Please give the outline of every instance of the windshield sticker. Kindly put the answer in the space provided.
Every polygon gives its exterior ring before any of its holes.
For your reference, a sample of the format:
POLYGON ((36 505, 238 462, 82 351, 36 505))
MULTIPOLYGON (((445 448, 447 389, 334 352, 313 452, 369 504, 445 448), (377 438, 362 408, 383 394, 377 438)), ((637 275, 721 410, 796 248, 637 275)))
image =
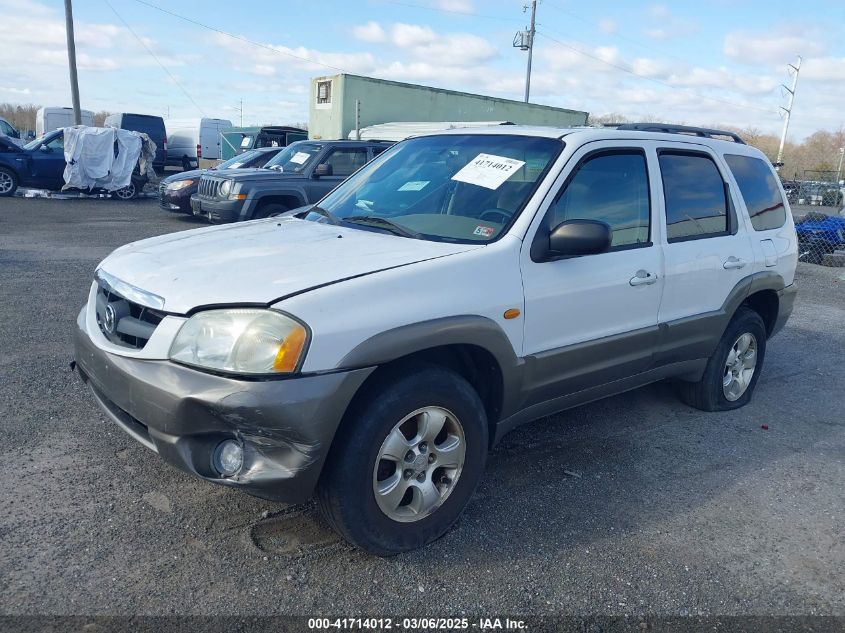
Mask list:
POLYGON ((430 181, 408 181, 397 190, 399 191, 419 191, 429 184, 430 181))
POLYGON ((310 156, 307 152, 297 152, 294 156, 290 158, 290 162, 297 164, 303 164, 307 161, 310 156))
POLYGON ((491 237, 494 232, 494 227, 477 226, 473 232, 474 235, 485 237, 491 237))
POLYGON ((483 153, 482 152, 455 174, 451 179, 457 181, 468 183, 494 190, 499 188, 513 173, 524 165, 524 161, 483 153))

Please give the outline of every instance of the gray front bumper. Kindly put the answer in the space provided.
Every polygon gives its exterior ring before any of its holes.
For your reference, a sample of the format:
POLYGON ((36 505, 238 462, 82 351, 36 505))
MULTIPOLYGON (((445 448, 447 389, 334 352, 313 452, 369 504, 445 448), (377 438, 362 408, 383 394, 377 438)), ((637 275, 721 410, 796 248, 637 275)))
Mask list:
POLYGON ((302 502, 311 497, 336 430, 354 394, 373 368, 276 380, 240 380, 208 374, 169 362, 133 359, 108 353, 95 346, 85 331, 77 324, 74 340, 76 364, 81 377, 91 388, 96 400, 106 415, 136 439, 177 467, 214 483, 241 488, 259 497, 292 503, 302 502), (211 466, 211 456, 218 443, 227 438, 236 438, 244 445, 244 466, 239 474, 231 478, 221 478, 211 466))

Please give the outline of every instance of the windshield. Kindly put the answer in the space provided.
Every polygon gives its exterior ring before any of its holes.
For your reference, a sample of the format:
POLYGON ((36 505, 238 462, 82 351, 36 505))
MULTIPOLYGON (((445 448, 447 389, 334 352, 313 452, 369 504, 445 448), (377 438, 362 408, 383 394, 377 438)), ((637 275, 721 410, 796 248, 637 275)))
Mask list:
POLYGON ((216 167, 216 169, 235 169, 251 165, 257 162, 257 158, 264 153, 256 150, 251 150, 235 156, 225 161, 216 167))
POLYGON ((340 185, 319 203, 319 209, 331 214, 329 218, 314 211, 306 219, 325 222, 332 218, 345 224, 366 224, 368 229, 381 228, 389 231, 391 224, 424 239, 455 242, 489 242, 501 235, 523 208, 551 163, 564 147, 559 139, 509 135, 467 134, 418 137, 399 143, 340 185))
POLYGON ((298 142, 290 145, 282 151, 266 164, 263 167, 278 170, 285 172, 300 172, 308 166, 322 149, 322 144, 306 142, 298 142))

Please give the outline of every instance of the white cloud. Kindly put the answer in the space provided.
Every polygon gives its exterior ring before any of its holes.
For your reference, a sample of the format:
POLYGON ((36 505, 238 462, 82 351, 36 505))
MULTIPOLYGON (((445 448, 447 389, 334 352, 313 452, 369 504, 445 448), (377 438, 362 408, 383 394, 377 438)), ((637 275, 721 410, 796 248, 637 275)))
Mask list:
POLYGON ((656 40, 666 40, 690 35, 698 30, 698 25, 690 20, 680 18, 672 14, 668 7, 663 4, 656 4, 649 7, 649 13, 655 25, 643 31, 648 38, 656 40))
POLYGON ((723 52, 730 59, 747 64, 785 64, 794 60, 796 55, 810 56, 823 54, 826 49, 823 38, 817 33, 797 30, 793 27, 781 27, 774 30, 763 32, 738 31, 729 33, 725 36, 723 44, 723 52))
POLYGON ((599 29, 604 33, 610 35, 615 35, 618 31, 618 24, 615 20, 607 18, 599 19, 598 25, 599 29))
POLYGON ((437 0, 436 5, 438 8, 449 11, 453 11, 463 13, 473 13, 473 4, 472 0, 437 0))
POLYGON ((388 38, 384 30, 378 22, 370 21, 365 24, 353 27, 352 32, 354 36, 359 40, 372 43, 378 43, 385 42, 388 38))

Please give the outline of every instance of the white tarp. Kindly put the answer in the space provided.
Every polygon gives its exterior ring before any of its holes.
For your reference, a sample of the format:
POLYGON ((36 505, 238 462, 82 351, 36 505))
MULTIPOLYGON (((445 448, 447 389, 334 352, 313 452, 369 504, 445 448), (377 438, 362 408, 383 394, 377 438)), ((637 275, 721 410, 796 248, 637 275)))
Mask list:
POLYGON ((151 165, 157 147, 146 134, 115 128, 102 128, 83 126, 63 127, 66 168, 64 172, 65 185, 61 189, 102 189, 108 191, 116 191, 130 185, 133 168, 138 164, 142 175, 147 175, 152 181, 156 177, 151 165))

